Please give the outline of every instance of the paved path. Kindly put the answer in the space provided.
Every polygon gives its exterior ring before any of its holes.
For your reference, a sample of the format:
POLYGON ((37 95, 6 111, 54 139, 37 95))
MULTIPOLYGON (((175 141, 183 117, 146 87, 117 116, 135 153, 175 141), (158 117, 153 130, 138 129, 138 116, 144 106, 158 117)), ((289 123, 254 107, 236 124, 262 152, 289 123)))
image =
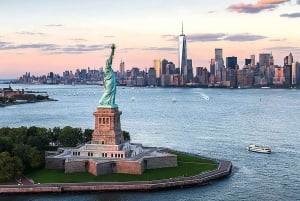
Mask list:
POLYGON ((33 182, 23 175, 21 175, 18 179, 17 177, 17 182, 21 185, 33 185, 33 182))

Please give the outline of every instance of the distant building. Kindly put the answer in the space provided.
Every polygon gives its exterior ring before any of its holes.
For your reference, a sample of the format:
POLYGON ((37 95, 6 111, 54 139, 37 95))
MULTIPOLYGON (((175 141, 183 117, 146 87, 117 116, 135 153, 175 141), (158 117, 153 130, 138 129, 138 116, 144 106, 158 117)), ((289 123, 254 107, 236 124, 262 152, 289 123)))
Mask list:
POLYGON ((215 76, 216 71, 215 70, 215 66, 216 62, 215 64, 215 59, 212 58, 210 62, 210 73, 215 76))
POLYGON ((226 67, 230 69, 236 69, 237 67, 237 57, 231 56, 233 57, 226 57, 226 67))
POLYGON ((293 57, 291 52, 288 56, 287 65, 292 65, 293 61, 293 57))
POLYGON ((286 65, 284 68, 285 81, 285 85, 287 86, 291 86, 292 84, 292 65, 286 65))
POLYGON ((185 83, 192 83, 193 81, 193 68, 192 59, 187 59, 187 65, 186 72, 184 74, 185 79, 185 83))
POLYGON ((161 60, 156 59, 152 62, 154 62, 154 67, 156 71, 156 77, 157 79, 161 77, 161 60))
POLYGON ((122 78, 125 74, 125 65, 124 61, 121 60, 119 68, 119 71, 122 78))
POLYGON ((273 85, 283 85, 285 82, 284 69, 281 67, 275 67, 275 72, 273 80, 273 85))
POLYGON ((185 70, 187 67, 187 52, 186 41, 186 37, 183 32, 183 23, 182 25, 182 32, 180 36, 179 37, 179 63, 180 75, 183 75, 185 70))
POLYGON ((167 74, 167 68, 168 60, 164 59, 161 61, 161 75, 163 75, 167 74))
POLYGON ((149 68, 148 73, 148 85, 151 86, 155 86, 157 85, 156 80, 156 72, 155 68, 151 67, 153 68, 149 68))
POLYGON ((267 53, 262 53, 260 54, 259 55, 259 61, 260 67, 265 66, 270 66, 270 58, 271 54, 267 53))
POLYGON ((255 61, 255 55, 250 55, 251 63, 251 68, 255 68, 256 64, 255 61))
POLYGON ((251 67, 251 59, 247 58, 245 60, 245 66, 246 66, 250 65, 251 67))
POLYGON ((206 68, 204 67, 196 67, 196 75, 195 82, 200 84, 203 85, 208 85, 209 81, 209 74, 206 68))
POLYGON ((223 52, 222 48, 215 48, 215 57, 216 71, 222 71, 224 66, 223 52))
POLYGON ((300 86, 300 63, 296 62, 296 85, 299 86, 300 86))
POLYGON ((297 63, 293 62, 292 65, 292 84, 291 82, 292 86, 296 86, 297 84, 297 78, 296 80, 297 73, 296 75, 297 71, 297 63))

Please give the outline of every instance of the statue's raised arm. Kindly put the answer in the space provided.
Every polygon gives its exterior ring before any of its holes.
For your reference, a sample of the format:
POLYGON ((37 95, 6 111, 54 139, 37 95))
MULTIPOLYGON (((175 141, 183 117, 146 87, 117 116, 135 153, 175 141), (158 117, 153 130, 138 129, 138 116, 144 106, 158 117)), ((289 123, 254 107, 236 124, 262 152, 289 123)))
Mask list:
POLYGON ((111 52, 110 56, 107 60, 106 62, 106 66, 104 70, 104 81, 103 79, 104 92, 99 102, 100 107, 114 108, 118 107, 116 103, 115 105, 116 86, 116 81, 114 72, 112 68, 112 65, 115 48, 115 44, 112 44, 111 48, 111 52))

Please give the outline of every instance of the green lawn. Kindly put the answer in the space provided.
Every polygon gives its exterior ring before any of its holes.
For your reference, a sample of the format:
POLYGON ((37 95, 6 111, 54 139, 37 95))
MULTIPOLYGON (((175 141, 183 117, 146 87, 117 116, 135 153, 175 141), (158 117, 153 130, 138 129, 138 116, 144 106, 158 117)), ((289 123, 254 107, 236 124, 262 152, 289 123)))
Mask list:
POLYGON ((212 170, 217 168, 218 164, 214 161, 209 160, 176 152, 171 152, 177 155, 178 163, 178 167, 166 168, 155 169, 147 170, 141 175, 117 174, 113 174, 97 176, 94 176, 88 173, 79 173, 65 174, 63 170, 53 170, 43 169, 31 171, 30 173, 26 174, 27 177, 33 179, 35 183, 65 183, 88 182, 116 181, 147 181, 179 177, 196 175, 202 172, 212 170))

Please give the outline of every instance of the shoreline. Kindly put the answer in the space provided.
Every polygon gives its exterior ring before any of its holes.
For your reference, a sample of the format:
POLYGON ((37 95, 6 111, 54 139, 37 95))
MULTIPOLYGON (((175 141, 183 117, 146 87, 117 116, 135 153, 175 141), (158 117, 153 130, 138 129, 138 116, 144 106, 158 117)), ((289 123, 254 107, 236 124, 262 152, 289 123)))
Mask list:
POLYGON ((200 173, 200 174, 188 177, 173 178, 167 179, 148 181, 139 181, 117 182, 96 182, 74 183, 53 183, 45 184, 19 185, 0 185, 0 194, 15 194, 38 193, 60 193, 83 192, 94 192, 101 191, 99 192, 118 191, 150 191, 165 190, 175 188, 179 188, 191 186, 202 185, 208 184, 209 182, 226 177, 230 175, 233 167, 230 161, 223 160, 219 160, 219 164, 218 169, 207 172, 200 173))
POLYGON ((0 104, 0 107, 15 106, 15 105, 26 104, 37 103, 42 102, 46 102, 57 101, 59 100, 48 98, 50 99, 44 100, 31 101, 21 102, 15 102, 7 104, 0 104))

